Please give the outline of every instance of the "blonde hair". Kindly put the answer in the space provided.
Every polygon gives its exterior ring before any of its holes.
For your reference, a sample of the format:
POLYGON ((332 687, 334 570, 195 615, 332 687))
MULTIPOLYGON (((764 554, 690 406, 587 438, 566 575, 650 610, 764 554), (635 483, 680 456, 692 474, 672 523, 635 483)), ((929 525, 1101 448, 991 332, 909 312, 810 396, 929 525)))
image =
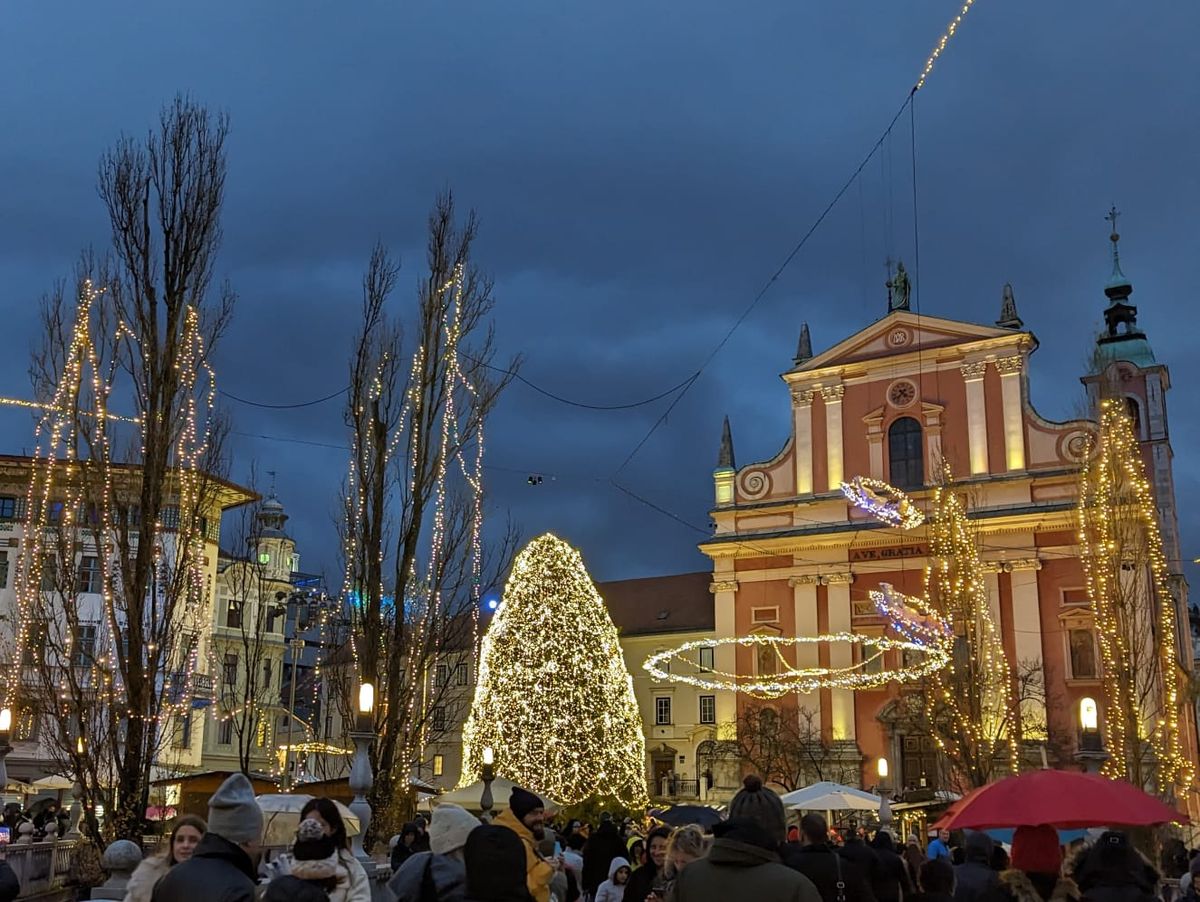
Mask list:
POLYGON ((667 856, 664 868, 667 878, 674 877, 676 873, 674 862, 674 853, 678 852, 695 860, 706 857, 710 847, 710 837, 706 836, 702 828, 694 823, 676 828, 668 839, 667 856))

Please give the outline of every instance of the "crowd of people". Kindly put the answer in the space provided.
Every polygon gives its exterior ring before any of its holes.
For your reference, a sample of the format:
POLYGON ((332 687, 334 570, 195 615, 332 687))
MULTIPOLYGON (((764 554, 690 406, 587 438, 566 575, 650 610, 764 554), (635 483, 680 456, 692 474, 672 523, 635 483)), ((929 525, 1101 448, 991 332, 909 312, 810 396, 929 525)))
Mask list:
MULTIPOLYGON (((887 826, 870 833, 855 826, 835 833, 820 814, 807 813, 791 828, 780 797, 752 775, 728 805, 728 816, 711 827, 640 824, 603 814, 594 826, 575 820, 553 824, 540 797, 515 787, 506 807, 487 823, 459 806, 444 804, 404 827, 392 841, 392 873, 387 887, 398 902, 885 902, 1152 902, 1179 878, 1175 899, 1200 902, 1200 858, 1170 844, 1163 849, 1166 883, 1123 833, 1108 830, 1090 844, 1078 840, 1065 846, 1056 830, 1044 825, 1017 828, 1007 849, 984 832, 936 833, 925 845, 913 834, 900 846, 887 826)), ((372 891, 366 872, 352 853, 339 808, 328 799, 313 799, 303 808, 292 849, 266 863, 260 862, 263 817, 246 777, 234 775, 211 797, 208 822, 191 816, 178 819, 163 854, 143 861, 129 883, 126 902, 367 902, 372 891)))

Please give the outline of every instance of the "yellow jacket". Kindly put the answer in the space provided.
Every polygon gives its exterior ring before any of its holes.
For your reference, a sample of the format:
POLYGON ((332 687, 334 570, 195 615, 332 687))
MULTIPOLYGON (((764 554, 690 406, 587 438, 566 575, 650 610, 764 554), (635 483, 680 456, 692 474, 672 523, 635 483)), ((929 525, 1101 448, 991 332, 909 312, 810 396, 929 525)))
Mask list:
POLYGON ((532 832, 514 815, 510 809, 505 809, 494 820, 494 824, 505 827, 516 833, 525 847, 527 867, 527 887, 536 902, 550 902, 550 884, 556 869, 537 852, 532 832))

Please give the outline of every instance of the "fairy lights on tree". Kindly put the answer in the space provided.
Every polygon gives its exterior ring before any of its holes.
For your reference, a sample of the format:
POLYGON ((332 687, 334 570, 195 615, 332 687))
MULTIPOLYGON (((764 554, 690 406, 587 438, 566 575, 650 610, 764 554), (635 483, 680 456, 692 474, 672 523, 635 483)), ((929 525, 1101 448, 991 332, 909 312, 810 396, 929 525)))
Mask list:
POLYGON ((1195 764, 1184 754, 1180 732, 1181 684, 1185 677, 1179 664, 1177 603, 1171 591, 1154 495, 1128 413, 1121 398, 1101 400, 1099 431, 1081 475, 1079 508, 1081 556, 1103 662, 1104 727, 1109 754, 1104 773, 1168 794, 1192 784, 1195 764))
POLYGON ((566 805, 592 798, 614 798, 633 808, 646 805, 645 746, 641 718, 615 626, 577 550, 550 534, 532 541, 517 557, 499 609, 484 638, 475 698, 463 734, 464 765, 462 784, 474 783, 480 773, 484 747, 495 750, 496 773, 566 805))

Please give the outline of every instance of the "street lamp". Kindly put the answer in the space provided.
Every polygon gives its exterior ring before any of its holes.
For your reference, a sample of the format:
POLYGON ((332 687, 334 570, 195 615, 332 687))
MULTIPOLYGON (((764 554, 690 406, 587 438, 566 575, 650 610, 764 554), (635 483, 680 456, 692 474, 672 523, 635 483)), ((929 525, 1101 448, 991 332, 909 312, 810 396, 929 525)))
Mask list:
POLYGON ((493 799, 491 785, 495 778, 494 759, 494 750, 490 746, 484 748, 482 752, 482 771, 481 776, 484 787, 481 799, 481 816, 488 816, 493 805, 493 799))
POLYGON ((886 783, 889 776, 890 768, 887 757, 879 757, 876 767, 878 778, 877 790, 880 796, 879 822, 882 827, 890 824, 892 820, 892 815, 885 788, 886 783))
POLYGON ((294 782, 292 777, 291 766, 293 735, 293 724, 295 719, 296 691, 298 679, 298 659, 305 646, 305 640, 296 636, 288 642, 291 656, 290 687, 290 698, 287 721, 287 743, 285 749, 285 757, 281 785, 281 789, 286 792, 290 790, 294 782))
POLYGON ((8 783, 7 771, 5 759, 12 750, 10 742, 10 737, 12 722, 12 712, 9 707, 0 708, 0 792, 4 791, 8 783))
POLYGON ((1083 697, 1079 703, 1080 740, 1078 750, 1074 756, 1076 761, 1080 763, 1086 772, 1095 772, 1109 756, 1103 747, 1102 737, 1099 728, 1099 715, 1097 702, 1092 697, 1083 697))
POLYGON ((362 844, 371 820, 371 807, 366 797, 373 785, 373 774, 369 758, 370 744, 377 738, 374 729, 375 687, 369 682, 363 682, 360 687, 358 698, 358 710, 354 730, 348 733, 355 746, 348 786, 356 794, 348 808, 358 817, 360 830, 353 840, 353 852, 356 858, 366 866, 371 867, 369 856, 362 844))

